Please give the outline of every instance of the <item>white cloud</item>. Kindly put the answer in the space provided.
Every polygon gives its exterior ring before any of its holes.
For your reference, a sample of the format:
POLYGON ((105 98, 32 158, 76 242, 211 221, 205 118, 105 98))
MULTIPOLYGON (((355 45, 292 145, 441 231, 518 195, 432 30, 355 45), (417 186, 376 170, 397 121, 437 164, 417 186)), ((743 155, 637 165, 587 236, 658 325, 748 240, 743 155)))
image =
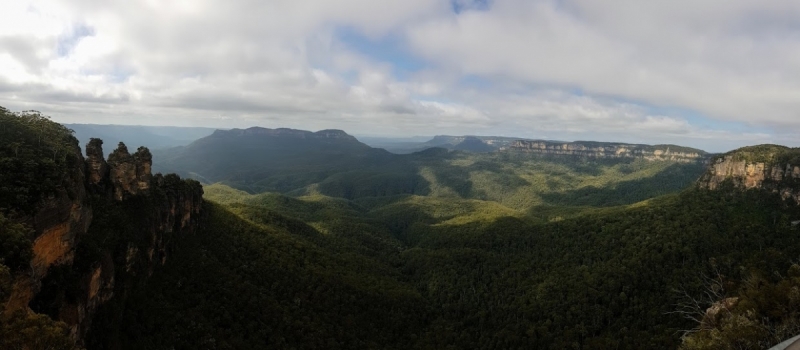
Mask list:
POLYGON ((103 2, 84 0, 41 0, 33 1, 6 1, 0 14, 0 105, 14 109, 39 109, 61 120, 104 123, 197 125, 246 127, 255 124, 274 127, 339 128, 362 134, 502 133, 524 137, 543 136, 646 142, 682 142, 714 149, 763 141, 797 142, 787 135, 800 130, 800 3, 788 1, 772 2, 732 1, 534 0, 457 1, 458 14, 449 0, 397 0, 149 1, 103 2), (396 65, 408 58, 374 57, 357 46, 393 37, 423 64, 399 77, 396 65), (672 110, 686 110, 717 120, 705 126, 672 110), (366 37, 365 43, 353 44, 339 34, 344 29, 366 37), (758 131, 727 130, 726 123, 759 126, 758 131))
POLYGON ((411 46, 420 54, 445 66, 459 67, 464 73, 530 83, 579 88, 587 93, 631 99, 662 106, 677 106, 696 110, 718 119, 762 123, 780 127, 800 125, 800 33, 800 3, 787 1, 776 2, 728 1, 554 1, 497 0, 489 11, 475 11, 456 16, 434 19, 408 29, 411 46))

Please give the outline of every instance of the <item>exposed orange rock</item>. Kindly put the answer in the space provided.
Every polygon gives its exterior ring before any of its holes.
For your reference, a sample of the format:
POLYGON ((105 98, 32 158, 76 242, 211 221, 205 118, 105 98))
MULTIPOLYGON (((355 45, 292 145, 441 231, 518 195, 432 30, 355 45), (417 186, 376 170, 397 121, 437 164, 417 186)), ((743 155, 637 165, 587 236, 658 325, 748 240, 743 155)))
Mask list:
POLYGON ((785 199, 792 199, 800 204, 800 192, 792 182, 800 177, 800 166, 792 164, 786 164, 762 162, 751 162, 740 159, 734 151, 733 153, 721 156, 712 162, 706 174, 699 180, 698 185, 702 188, 716 190, 726 181, 730 181, 734 186, 746 189, 766 189, 780 194, 785 199))
POLYGON ((130 196, 138 195, 144 193, 149 190, 152 179, 152 155, 146 147, 141 147, 132 156, 128 151, 124 143, 120 142, 117 149, 109 155, 108 163, 110 167, 110 179, 114 188, 114 198, 119 201, 130 196))
POLYGON ((74 238, 70 231, 71 225, 67 222, 55 226, 47 230, 34 241, 33 246, 34 257, 32 263, 35 275, 42 276, 46 273, 47 269, 56 262, 64 262, 72 260, 74 242, 74 238))
POLYGON ((102 146, 103 142, 101 139, 92 138, 86 147, 87 180, 90 185, 99 185, 108 178, 109 167, 104 158, 102 146))
POLYGON ((18 273, 14 280, 12 294, 5 306, 5 315, 21 310, 28 310, 32 300, 36 298, 51 267, 59 265, 72 266, 76 247, 82 236, 87 234, 93 218, 93 212, 89 200, 89 193, 104 198, 112 198, 117 201, 124 201, 137 196, 151 195, 153 187, 162 187, 159 191, 164 198, 164 202, 156 203, 151 212, 141 219, 152 226, 140 234, 152 237, 149 244, 142 246, 130 243, 121 257, 112 255, 117 254, 117 250, 105 251, 101 260, 94 263, 89 271, 81 271, 77 281, 82 294, 75 296, 69 301, 60 301, 55 318, 66 323, 78 343, 91 326, 92 319, 97 309, 114 297, 116 288, 128 288, 116 284, 117 277, 150 276, 156 266, 163 265, 167 258, 169 239, 164 238, 164 234, 194 233, 202 205, 202 188, 196 182, 185 190, 175 190, 175 185, 186 186, 184 182, 174 175, 164 176, 151 174, 152 157, 148 149, 142 146, 131 156, 123 143, 110 157, 108 163, 103 159, 102 141, 94 138, 87 146, 87 160, 83 158, 76 146, 76 157, 82 160, 71 169, 63 187, 54 194, 40 200, 35 213, 23 220, 34 229, 31 270, 18 273), (115 267, 114 260, 125 259, 125 266, 115 267), (171 188, 165 196, 164 186, 171 188))
POLYGON ((12 293, 8 301, 5 306, 5 313, 1 316, 5 317, 19 310, 28 310, 28 305, 35 295, 35 287, 34 283, 35 281, 27 276, 19 276, 14 280, 12 293))

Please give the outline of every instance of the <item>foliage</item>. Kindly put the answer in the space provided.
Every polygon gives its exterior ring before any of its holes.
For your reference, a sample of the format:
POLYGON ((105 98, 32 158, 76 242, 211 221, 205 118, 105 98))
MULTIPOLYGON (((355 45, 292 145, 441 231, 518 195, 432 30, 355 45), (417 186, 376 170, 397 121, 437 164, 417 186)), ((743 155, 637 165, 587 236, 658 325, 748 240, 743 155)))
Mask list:
POLYGON ((70 337, 68 329, 63 322, 55 322, 45 315, 33 314, 21 310, 9 315, 4 315, 4 306, 12 292, 12 279, 11 270, 0 262, 0 348, 12 350, 71 350, 76 349, 74 342, 70 337))
POLYGON ((30 213, 35 203, 43 197, 52 194, 59 188, 64 188, 64 181, 79 158, 77 143, 70 130, 35 111, 29 111, 14 113, 0 106, 0 211, 9 212, 30 213))
POLYGON ((321 347, 406 348, 534 348, 639 349, 674 348, 680 345, 680 330, 693 328, 691 322, 672 312, 679 296, 673 292, 679 289, 695 295, 704 291, 700 274, 714 269, 734 279, 743 277, 748 268, 782 272, 800 246, 790 223, 797 208, 776 195, 755 191, 741 192, 729 187, 719 191, 695 190, 631 206, 591 210, 550 223, 511 217, 502 212, 481 216, 483 205, 471 208, 464 203, 410 196, 355 203, 317 196, 293 198, 272 194, 251 195, 216 184, 206 192, 228 204, 208 206, 211 215, 204 230, 182 242, 171 262, 128 305, 120 339, 131 347, 199 347, 234 348, 258 346, 309 348, 321 347), (378 329, 366 324, 365 318, 381 325, 378 329))
POLYGON ((0 322, 0 348, 12 350, 69 350, 78 349, 69 335, 68 327, 62 322, 55 322, 45 315, 33 314, 26 313, 25 311, 17 311, 7 320, 0 322))
MULTIPOLYGON (((210 217, 202 232, 181 241, 167 266, 155 274, 145 289, 136 291, 125 306, 126 312, 118 331, 118 343, 124 348, 208 348, 227 349, 250 348, 406 348, 424 324, 427 311, 418 293, 412 288, 399 282, 400 274, 379 261, 354 254, 333 254, 319 245, 282 229, 275 229, 246 222, 216 205, 209 204, 204 209, 210 217)), ((101 342, 104 337, 114 337, 114 333, 101 326, 93 329, 92 341, 101 342)))
POLYGON ((0 262, 0 315, 2 315, 5 310, 5 304, 12 293, 12 275, 10 269, 6 266, 0 262))
POLYGON ((29 313, 24 310, 5 315, 5 305, 11 295, 14 276, 24 272, 28 267, 33 254, 32 247, 33 230, 24 222, 24 218, 33 216, 36 204, 60 191, 70 195, 67 183, 74 172, 82 171, 77 143, 70 130, 35 111, 27 111, 15 113, 0 107, 0 349, 74 349, 74 343, 65 324, 51 320, 48 316, 29 313))
POLYGON ((750 163, 757 162, 761 162, 769 164, 796 164, 800 163, 800 149, 796 148, 790 148, 778 145, 765 144, 754 146, 745 147, 726 153, 720 157, 731 156, 736 160, 743 161, 750 163))
MULTIPOLYGON (((640 160, 544 156, 506 152, 475 154, 437 149, 401 156, 371 149, 350 139, 323 139, 297 144, 284 139, 268 141, 258 139, 236 140, 217 133, 187 147, 162 153, 174 167, 220 183, 206 186, 205 216, 194 235, 165 234, 162 238, 171 243, 166 265, 156 270, 131 268, 126 258, 129 248, 143 252, 152 244, 152 213, 182 192, 199 192, 199 183, 169 175, 157 178, 152 194, 117 203, 101 195, 90 198, 94 218, 88 233, 80 237, 73 266, 51 269, 31 307, 36 311, 55 315, 61 302, 79 294, 79 279, 104 259, 133 273, 115 275, 115 298, 99 308, 86 343, 91 348, 195 348, 218 349, 259 348, 573 349, 762 348, 798 331, 800 268, 790 265, 800 247, 796 226, 797 205, 767 191, 739 191, 726 182, 716 192, 688 187, 702 172, 702 165, 640 160), (702 295, 707 285, 702 275, 713 272, 725 277, 727 296, 740 298, 737 305, 681 341, 680 332, 698 326, 674 310, 683 297, 702 295)), ((14 132, 30 147, 28 172, 43 170, 39 185, 16 177, 2 178, 0 225, 0 301, 9 296, 11 278, 30 261, 30 231, 5 218, 31 210, 35 197, 62 190, 74 139, 39 115, 3 112, 3 132, 14 132), (65 138, 39 141, 45 130, 65 138)), ((68 348, 65 326, 42 315, 19 313, 0 324, 0 348, 68 348)), ((17 166, 22 147, 0 138, 0 164, 17 166)), ((752 149, 753 160, 774 151, 766 146, 752 149)), ((792 152, 784 152, 769 159, 790 159, 792 152)))
POLYGON ((737 301, 736 305, 729 309, 723 311, 713 323, 706 322, 684 339, 681 348, 686 350, 703 349, 765 349, 800 334, 800 266, 794 263, 785 274, 768 274, 760 270, 751 270, 742 281, 738 281, 741 286, 734 295, 737 301))
POLYGON ((28 264, 32 256, 31 240, 32 234, 32 230, 23 224, 13 222, 5 217, 0 212, 0 263, 12 268, 14 271, 18 271, 28 266, 28 264))

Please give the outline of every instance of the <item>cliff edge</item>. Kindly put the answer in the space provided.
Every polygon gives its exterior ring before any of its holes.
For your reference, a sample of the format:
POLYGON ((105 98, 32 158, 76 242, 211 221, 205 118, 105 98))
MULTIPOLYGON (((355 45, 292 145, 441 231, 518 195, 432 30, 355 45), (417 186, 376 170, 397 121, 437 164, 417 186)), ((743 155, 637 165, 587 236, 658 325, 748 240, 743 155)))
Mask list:
POLYGON ((652 161, 662 160, 688 163, 705 161, 709 156, 706 152, 696 149, 673 145, 648 145, 583 141, 573 142, 558 142, 544 141, 518 140, 511 143, 508 150, 547 155, 566 155, 601 158, 639 158, 652 161))
MULTIPOLYGON (((86 159, 82 155, 77 142, 69 130, 35 113, 12 113, 0 108, 0 137, 0 202, 0 232, 0 254, 0 283, 5 278, 9 282, 0 284, 0 331, 23 326, 46 315, 68 331, 69 337, 79 345, 91 327, 93 317, 99 308, 114 298, 123 298, 130 288, 145 281, 157 267, 166 262, 173 241, 181 235, 193 233, 196 229, 201 213, 203 189, 197 181, 181 179, 175 175, 151 174, 152 156, 147 148, 141 147, 132 155, 121 142, 107 160, 103 159, 102 141, 94 138, 86 146, 86 159)), ((15 339, 0 340, 0 345, 30 347, 23 335, 15 331, 15 339)), ((34 338, 45 339, 43 334, 34 334, 34 338)))
POLYGON ((760 145, 756 146, 746 147, 718 156, 712 160, 708 170, 698 182, 698 187, 713 190, 720 188, 724 182, 731 182, 735 187, 745 189, 764 189, 779 193, 785 199, 791 198, 800 205, 800 148, 792 148, 775 145, 760 145))

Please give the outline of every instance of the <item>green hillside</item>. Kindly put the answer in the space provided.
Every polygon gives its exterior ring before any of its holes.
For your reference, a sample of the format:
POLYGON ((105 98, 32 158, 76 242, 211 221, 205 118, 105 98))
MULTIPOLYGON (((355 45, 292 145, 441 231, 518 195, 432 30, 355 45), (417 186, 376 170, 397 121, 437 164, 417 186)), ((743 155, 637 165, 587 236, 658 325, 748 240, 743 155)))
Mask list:
POLYGON ((633 206, 609 208, 543 224, 498 212, 483 216, 487 206, 446 205, 408 197, 373 210, 339 199, 316 197, 291 198, 273 194, 250 195, 217 185, 207 187, 207 197, 227 203, 208 206, 208 226, 177 249, 179 253, 128 305, 118 337, 124 348, 162 347, 195 348, 214 344, 217 349, 267 346, 303 348, 385 348, 454 349, 507 348, 666 349, 679 347, 681 331, 696 327, 682 315, 673 313, 686 295, 702 296, 709 275, 723 274, 731 291, 753 273, 770 277, 770 271, 786 271, 800 246, 792 222, 798 210, 775 195, 756 191, 740 192, 732 188, 721 191, 691 190, 633 206), (412 218, 403 228, 393 216, 412 218))
MULTIPOLYGON (((249 129, 247 130, 219 131, 186 147, 155 154, 155 169, 193 177, 207 183, 222 183, 249 193, 275 192, 291 196, 321 195, 352 200, 409 195, 441 198, 492 201, 517 211, 536 211, 537 207, 564 206, 609 206, 630 204, 686 188, 702 174, 706 167, 699 162, 648 161, 634 158, 616 158, 612 159, 540 155, 509 151, 482 153, 451 151, 435 148, 407 155, 396 155, 364 145, 343 132, 334 138, 316 136, 312 132, 283 129, 249 129)), ((477 138, 467 138, 467 144, 481 143, 477 138)))
MULTIPOLYGON (((257 128, 219 132, 185 147, 162 152, 158 167, 170 167, 206 180, 201 216, 189 220, 168 215, 190 198, 166 195, 189 185, 199 199, 200 187, 171 175, 160 178, 151 192, 116 203, 109 194, 91 196, 93 223, 76 240, 72 265, 54 265, 40 281, 26 310, 0 317, 0 347, 27 349, 72 349, 75 341, 89 349, 531 349, 762 349, 800 333, 799 209, 794 196, 800 192, 790 171, 777 192, 768 186, 745 190, 730 178, 712 190, 694 183, 706 170, 705 164, 640 159, 547 155, 502 151, 475 153, 434 148, 408 155, 396 155, 366 146, 339 130, 314 132, 257 128), (102 266, 118 266, 112 294, 88 309, 78 296, 93 295, 102 266), (74 314, 61 312, 66 304, 94 315, 86 337, 69 338, 74 314), (163 237, 147 234, 152 227, 194 225, 182 234, 167 228, 163 237), (139 271, 130 264, 132 255, 158 264, 139 271), (149 253, 156 236, 170 241, 163 251, 149 253)), ((12 113, 2 109, 0 119, 0 243, 0 313, 10 304, 14 288, 27 279, 35 254, 31 225, 48 198, 80 196, 83 184, 66 181, 95 169, 81 161, 69 130, 35 113, 12 113)), ((736 160, 763 161, 784 170, 798 159, 796 149, 768 145, 751 147, 724 155, 736 160)))
MULTIPOLYGON (((77 147, 78 142, 66 128, 35 111, 12 112, 0 106, 0 349, 49 349, 70 350, 77 349, 66 325, 45 315, 20 311, 10 312, 8 306, 12 301, 15 285, 21 275, 31 275, 34 253, 32 241, 36 221, 32 217, 36 213, 42 198, 57 198, 64 195, 75 196, 76 187, 70 184, 70 179, 81 172, 77 147)), ((38 218, 45 221, 49 218, 38 218)))

